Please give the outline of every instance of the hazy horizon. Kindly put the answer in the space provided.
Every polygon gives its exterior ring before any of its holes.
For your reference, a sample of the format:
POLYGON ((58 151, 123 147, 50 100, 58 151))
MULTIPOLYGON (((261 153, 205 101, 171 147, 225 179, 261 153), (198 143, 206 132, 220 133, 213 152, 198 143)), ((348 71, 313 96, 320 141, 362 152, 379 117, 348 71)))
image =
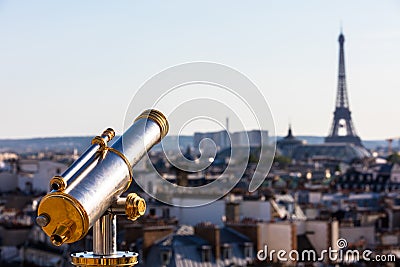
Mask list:
MULTIPOLYGON (((0 140, 6 141, 7 140, 25 140, 36 139, 57 138, 91 138, 97 135, 91 135, 87 134, 89 135, 69 135, 61 136, 63 135, 53 136, 42 136, 22 137, 9 137, 11 138, 4 137, 0 137, 0 140)), ((298 138, 304 137, 313 138, 324 138, 327 136, 320 135, 306 134, 303 134, 299 135, 293 135, 298 138)), ((169 134, 165 137, 178 137, 176 136, 185 137, 192 137, 194 136, 189 134, 179 135, 171 135, 169 134)), ((362 139, 362 141, 386 141, 386 139, 362 139)), ((282 138, 286 136, 286 134, 282 134, 282 135, 279 134, 275 136, 268 136, 271 137, 282 138)), ((398 139, 400 140, 400 138, 396 138, 394 141, 396 143, 398 139)), ((116 134, 117 137, 121 135, 122 134, 116 134)))

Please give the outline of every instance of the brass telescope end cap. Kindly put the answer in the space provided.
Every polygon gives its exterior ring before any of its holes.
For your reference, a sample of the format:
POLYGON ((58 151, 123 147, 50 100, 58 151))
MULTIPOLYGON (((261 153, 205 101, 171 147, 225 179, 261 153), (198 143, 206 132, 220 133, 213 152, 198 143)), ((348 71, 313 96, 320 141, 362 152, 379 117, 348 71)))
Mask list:
POLYGON ((136 121, 143 118, 146 119, 150 119, 158 124, 160 128, 161 134, 159 142, 160 140, 164 138, 167 134, 169 130, 169 125, 168 121, 164 115, 164 114, 159 111, 155 109, 147 109, 149 110, 145 110, 142 114, 137 117, 135 121, 136 121))
POLYGON ((62 192, 51 192, 42 198, 38 207, 38 216, 36 220, 37 224, 42 227, 42 229, 50 238, 53 245, 59 246, 65 243, 72 243, 81 239, 87 234, 89 227, 89 218, 83 206, 74 198, 69 195, 62 192))

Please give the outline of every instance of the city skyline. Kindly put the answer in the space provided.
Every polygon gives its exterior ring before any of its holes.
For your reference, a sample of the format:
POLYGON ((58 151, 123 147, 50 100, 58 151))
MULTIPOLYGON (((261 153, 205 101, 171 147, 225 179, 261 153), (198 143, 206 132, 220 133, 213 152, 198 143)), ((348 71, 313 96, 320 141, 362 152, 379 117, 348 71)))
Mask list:
MULTIPOLYGON (((257 85, 268 101, 275 121, 276 135, 285 135, 290 122, 295 135, 327 136, 331 122, 336 92, 339 48, 337 41, 341 23, 346 37, 345 50, 346 71, 350 104, 355 127, 362 140, 383 139, 400 136, 395 120, 400 83, 397 77, 400 66, 400 4, 393 1, 378 4, 374 1, 340 1, 333 3, 287 1, 279 3, 256 2, 251 5, 245 3, 207 2, 200 4, 176 2, 139 3, 123 2, 111 5, 95 2, 59 2, 43 1, 23 4, 4 0, 0 5, 0 31, 4 40, 0 45, 0 85, 3 97, 1 108, 3 130, 0 134, 0 139, 57 136, 77 136, 96 135, 106 127, 114 127, 118 133, 122 133, 124 116, 130 100, 142 84, 155 74, 168 67, 191 61, 209 61, 227 65, 243 73, 257 85)), ((219 130, 205 124, 199 124, 192 131, 212 131, 219 130)), ((192 133, 190 128, 184 134, 192 133)))

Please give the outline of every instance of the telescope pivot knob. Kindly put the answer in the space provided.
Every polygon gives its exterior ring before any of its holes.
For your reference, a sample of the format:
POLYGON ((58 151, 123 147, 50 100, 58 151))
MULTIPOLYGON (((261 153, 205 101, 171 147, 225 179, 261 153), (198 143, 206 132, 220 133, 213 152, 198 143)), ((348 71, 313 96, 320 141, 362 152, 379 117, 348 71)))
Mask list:
POLYGON ((140 197, 135 193, 131 193, 126 197, 125 208, 125 212, 128 219, 134 221, 136 220, 145 213, 146 209, 146 203, 144 199, 140 197))

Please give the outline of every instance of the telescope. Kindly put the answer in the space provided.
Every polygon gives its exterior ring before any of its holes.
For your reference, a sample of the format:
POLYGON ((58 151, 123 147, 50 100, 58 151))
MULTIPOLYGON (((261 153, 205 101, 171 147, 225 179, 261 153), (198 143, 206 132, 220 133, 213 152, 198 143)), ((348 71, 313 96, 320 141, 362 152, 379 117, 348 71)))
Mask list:
POLYGON ((137 262, 138 253, 127 251, 117 251, 116 236, 116 215, 126 215, 129 220, 135 220, 145 213, 146 207, 145 200, 134 193, 130 193, 126 198, 120 197, 129 187, 133 179, 132 169, 145 154, 167 134, 169 127, 166 117, 159 111, 152 109, 145 111, 137 117, 133 124, 111 146, 107 145, 115 136, 114 130, 110 128, 106 129, 101 135, 93 138, 90 146, 66 171, 59 176, 54 176, 50 181, 50 192, 43 197, 38 207, 38 216, 35 221, 49 237, 54 246, 60 246, 65 243, 73 243, 85 237, 91 227, 93 227, 93 252, 71 253, 72 264, 76 266, 134 266, 137 262))

